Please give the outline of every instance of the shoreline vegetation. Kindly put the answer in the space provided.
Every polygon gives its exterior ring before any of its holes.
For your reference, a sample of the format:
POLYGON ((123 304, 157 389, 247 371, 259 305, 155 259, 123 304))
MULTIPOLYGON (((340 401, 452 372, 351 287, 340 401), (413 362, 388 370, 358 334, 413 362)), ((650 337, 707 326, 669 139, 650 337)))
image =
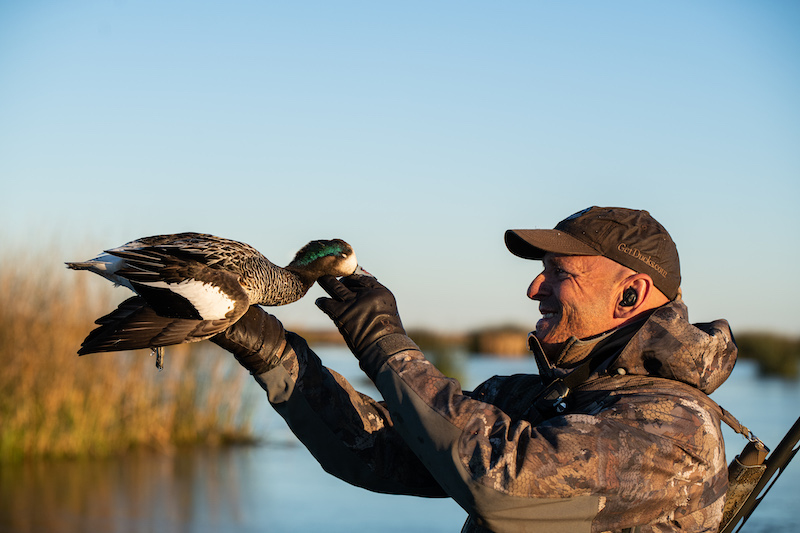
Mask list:
POLYGON ((113 309, 111 284, 99 290, 83 276, 70 276, 57 265, 48 268, 33 260, 19 259, 13 263, 6 262, 0 274, 0 420, 0 461, 15 461, 33 457, 100 457, 146 447, 167 452, 184 445, 252 442, 256 439, 251 426, 250 407, 242 388, 249 377, 230 357, 221 357, 222 351, 208 342, 165 348, 165 371, 157 372, 155 358, 146 356, 146 351, 76 355, 82 340, 94 326, 94 320, 113 309))
MULTIPOLYGON (((115 307, 111 284, 92 283, 87 276, 71 276, 61 265, 32 255, 5 262, 0 273, 0 443, 0 463, 35 458, 67 458, 115 456, 132 450, 152 449, 167 453, 183 446, 247 444, 259 441, 252 424, 254 399, 248 396, 245 385, 251 377, 219 348, 207 342, 165 348, 165 371, 157 372, 154 357, 147 357, 145 351, 92 354, 78 358, 77 350, 97 319, 115 307)), ((459 367, 455 354, 489 354, 507 357, 526 357, 526 328, 505 325, 462 334, 446 334, 423 330, 409 330, 409 334, 444 373, 458 378, 459 367)), ((751 333, 736 335, 741 357, 758 360, 762 374, 797 379, 800 356, 800 340, 767 333, 751 333)), ((336 330, 308 330, 288 328, 305 337, 312 346, 344 343, 336 330)))

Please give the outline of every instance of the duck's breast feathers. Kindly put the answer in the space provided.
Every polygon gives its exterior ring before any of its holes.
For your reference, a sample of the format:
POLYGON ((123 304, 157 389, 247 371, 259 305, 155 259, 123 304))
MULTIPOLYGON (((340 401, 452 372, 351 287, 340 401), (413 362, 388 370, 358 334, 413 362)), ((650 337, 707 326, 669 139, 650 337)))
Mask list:
POLYGON ((208 320, 219 320, 241 316, 251 304, 251 297, 242 285, 241 277, 238 273, 209 266, 197 261, 183 259, 159 248, 124 251, 117 249, 111 253, 125 260, 125 266, 117 271, 117 275, 129 281, 134 290, 143 297, 159 316, 208 320))

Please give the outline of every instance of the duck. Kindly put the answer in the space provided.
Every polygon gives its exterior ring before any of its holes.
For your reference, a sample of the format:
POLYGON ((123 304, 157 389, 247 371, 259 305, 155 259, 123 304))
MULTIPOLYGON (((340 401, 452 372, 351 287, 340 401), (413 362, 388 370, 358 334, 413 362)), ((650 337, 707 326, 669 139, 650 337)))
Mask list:
POLYGON ((342 239, 314 240, 302 247, 286 267, 277 266, 249 244, 204 233, 186 232, 143 237, 110 249, 87 261, 65 263, 68 269, 92 271, 118 286, 129 288, 135 295, 122 302, 115 310, 95 321, 98 327, 89 333, 78 351, 78 355, 150 348, 156 355, 156 365, 159 370, 163 368, 162 347, 205 340, 226 329, 239 320, 251 305, 280 306, 295 302, 304 296, 317 279, 325 275, 339 277, 368 272, 360 268, 353 247, 342 239))

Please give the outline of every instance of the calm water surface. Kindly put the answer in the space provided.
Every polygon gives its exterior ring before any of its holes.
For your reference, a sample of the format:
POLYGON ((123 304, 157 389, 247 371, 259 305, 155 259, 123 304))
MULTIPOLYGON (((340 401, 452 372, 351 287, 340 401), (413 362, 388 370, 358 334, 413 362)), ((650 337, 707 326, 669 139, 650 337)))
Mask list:
MULTIPOLYGON (((257 419, 267 442, 262 446, 221 450, 197 450, 167 454, 141 454, 99 461, 40 462, 24 465, 0 465, 0 532, 242 532, 272 531, 377 532, 458 532, 466 514, 450 500, 417 498, 375 494, 348 485, 324 473, 264 402, 257 419)), ((773 447, 800 414, 800 388, 796 384, 757 378, 752 365, 740 361, 730 380, 712 396, 773 447)), ((744 528, 749 532, 794 532, 800 530, 800 459, 796 458, 744 528)), ((533 371, 533 361, 472 358, 465 364, 464 386, 471 387, 491 375, 533 371)), ((351 377, 362 391, 373 394, 375 390, 363 380, 352 358, 339 349, 321 351, 324 360, 333 368, 351 377)), ((729 458, 739 452, 745 441, 731 431, 725 432, 729 458)))

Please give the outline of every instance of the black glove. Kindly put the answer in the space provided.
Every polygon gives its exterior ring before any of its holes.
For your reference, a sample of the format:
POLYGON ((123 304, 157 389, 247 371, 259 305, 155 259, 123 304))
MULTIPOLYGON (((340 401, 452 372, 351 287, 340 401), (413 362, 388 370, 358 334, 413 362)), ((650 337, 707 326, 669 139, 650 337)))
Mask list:
POLYGON ((209 339, 215 344, 232 353, 239 363, 254 375, 260 375, 270 370, 279 364, 285 341, 285 333, 282 324, 273 316, 254 304, 239 320, 224 331, 209 339))
POLYGON ((330 275, 319 278, 318 283, 333 298, 318 298, 315 304, 333 320, 351 350, 360 362, 362 368, 373 380, 379 367, 387 357, 404 349, 419 349, 407 336, 398 313, 395 299, 390 291, 371 276, 352 275, 338 280, 330 275))

